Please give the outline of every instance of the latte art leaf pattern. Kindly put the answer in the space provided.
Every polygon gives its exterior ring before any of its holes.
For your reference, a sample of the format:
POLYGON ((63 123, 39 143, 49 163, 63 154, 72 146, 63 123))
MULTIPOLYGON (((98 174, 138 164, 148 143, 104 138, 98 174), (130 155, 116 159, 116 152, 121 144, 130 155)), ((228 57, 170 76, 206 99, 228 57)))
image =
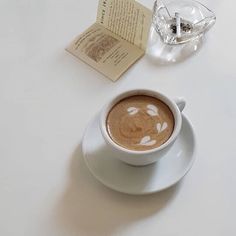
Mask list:
POLYGON ((161 126, 161 123, 157 123, 156 128, 158 132, 159 133, 160 133, 165 130, 168 126, 168 125, 165 121, 161 126))
POLYGON ((134 115, 134 114, 138 113, 138 111, 139 109, 135 107, 129 107, 127 110, 130 115, 134 115))
POLYGON ((142 145, 148 146, 152 146, 152 145, 156 144, 156 140, 151 140, 151 137, 150 136, 146 136, 142 138, 139 144, 142 145))
POLYGON ((108 133, 111 139, 120 146, 130 150, 141 151, 150 150, 159 147, 169 139, 173 131, 174 127, 174 117, 168 105, 163 102, 157 98, 145 95, 135 95, 133 96, 127 97, 121 100, 112 107, 107 116, 106 124, 108 133))
POLYGON ((158 116, 158 108, 155 106, 151 104, 147 105, 148 110, 147 108, 147 113, 151 116, 158 116))

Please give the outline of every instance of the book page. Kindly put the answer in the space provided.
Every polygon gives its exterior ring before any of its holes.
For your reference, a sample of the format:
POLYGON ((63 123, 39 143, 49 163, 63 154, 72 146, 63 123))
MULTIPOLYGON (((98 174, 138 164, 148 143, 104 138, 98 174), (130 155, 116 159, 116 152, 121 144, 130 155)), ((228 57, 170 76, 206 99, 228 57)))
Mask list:
POLYGON ((99 24, 95 23, 90 27, 83 33, 76 38, 66 49, 69 52, 78 58, 82 60, 97 70, 105 75, 109 78, 114 81, 118 79, 130 66, 144 54, 145 52, 136 46, 129 43, 120 37, 116 35, 99 24))
POLYGON ((97 15, 97 22, 114 33, 118 35, 129 42, 135 45, 144 50, 146 49, 147 42, 152 18, 152 11, 137 2, 133 0, 99 0, 98 10, 97 15))

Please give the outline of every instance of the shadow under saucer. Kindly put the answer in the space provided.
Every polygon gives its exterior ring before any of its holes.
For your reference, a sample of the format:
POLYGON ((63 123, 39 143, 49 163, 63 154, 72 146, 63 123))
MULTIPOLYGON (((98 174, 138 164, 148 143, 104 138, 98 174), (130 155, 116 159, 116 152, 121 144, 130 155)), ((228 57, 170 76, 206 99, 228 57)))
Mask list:
POLYGON ((61 197, 54 207, 56 225, 65 235, 89 235, 93 236, 102 235, 111 235, 121 228, 139 221, 146 218, 160 213, 166 206, 171 204, 172 201, 178 193, 182 184, 178 184, 164 191, 154 194, 142 196, 124 194, 112 190, 99 183, 90 173, 85 164, 82 153, 81 146, 80 144, 72 156, 70 162, 70 166, 68 174, 68 182, 65 190, 61 197))

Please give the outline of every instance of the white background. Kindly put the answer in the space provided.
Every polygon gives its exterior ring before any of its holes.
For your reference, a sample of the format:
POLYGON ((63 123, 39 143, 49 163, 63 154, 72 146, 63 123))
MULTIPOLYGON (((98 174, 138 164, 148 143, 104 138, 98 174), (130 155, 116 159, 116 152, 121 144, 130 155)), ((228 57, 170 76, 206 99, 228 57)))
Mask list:
MULTIPOLYGON (((236 235, 235 213, 236 209, 236 145, 235 141, 236 125, 236 66, 235 62, 236 42, 236 28, 235 1, 204 0, 204 3, 216 13, 217 21, 213 29, 209 32, 201 49, 198 53, 181 63, 169 66, 162 66, 152 63, 146 55, 137 63, 115 84, 85 64, 68 54, 64 49, 72 39, 95 21, 97 5, 97 0, 0 0, 0 236, 102 236, 107 235, 136 236, 206 236, 236 235), (139 87, 156 89, 172 97, 182 95, 188 100, 185 113, 193 123, 198 143, 196 162, 186 178, 177 186, 161 193, 139 197, 117 193, 103 186, 94 179, 87 169, 82 158, 80 143, 85 128, 88 122, 109 98, 126 89, 139 87)), ((152 7, 152 0, 143 1, 146 6, 152 7)))

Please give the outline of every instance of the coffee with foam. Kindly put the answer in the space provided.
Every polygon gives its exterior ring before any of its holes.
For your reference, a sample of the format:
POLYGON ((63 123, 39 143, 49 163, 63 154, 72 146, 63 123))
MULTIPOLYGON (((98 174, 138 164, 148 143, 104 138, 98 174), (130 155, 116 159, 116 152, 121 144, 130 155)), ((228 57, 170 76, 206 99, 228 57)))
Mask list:
POLYGON ((134 95, 126 98, 120 101, 112 107, 108 114, 106 121, 106 125, 107 131, 111 139, 116 143, 122 147, 132 150, 139 151, 144 151, 159 147, 167 141, 170 137, 174 129, 174 117, 169 107, 163 102, 155 97, 143 95, 134 95))

